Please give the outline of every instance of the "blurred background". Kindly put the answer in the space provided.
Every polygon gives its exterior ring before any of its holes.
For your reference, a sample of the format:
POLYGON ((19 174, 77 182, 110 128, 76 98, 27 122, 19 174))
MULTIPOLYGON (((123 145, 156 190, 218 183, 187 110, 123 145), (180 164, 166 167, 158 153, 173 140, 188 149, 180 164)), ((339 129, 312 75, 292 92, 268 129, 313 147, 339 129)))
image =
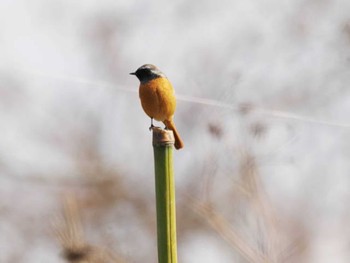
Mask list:
POLYGON ((0 262, 157 262, 155 214, 153 150, 151 144, 150 121, 141 108, 138 96, 138 80, 129 74, 145 63, 156 64, 173 83, 178 99, 175 121, 185 143, 185 148, 174 153, 175 160, 179 262, 348 262, 350 247, 350 190, 350 88, 350 2, 346 0, 278 0, 168 1, 152 0, 148 1, 104 0, 99 1, 37 0, 1 0, 0 8, 0 262))

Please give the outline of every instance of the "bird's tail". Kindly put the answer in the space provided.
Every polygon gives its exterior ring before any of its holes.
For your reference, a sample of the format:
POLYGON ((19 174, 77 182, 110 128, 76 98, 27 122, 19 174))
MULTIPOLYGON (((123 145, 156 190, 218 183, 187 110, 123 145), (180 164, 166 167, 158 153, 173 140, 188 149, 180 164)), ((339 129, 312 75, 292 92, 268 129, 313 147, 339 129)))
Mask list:
POLYGON ((175 147, 177 150, 183 148, 184 146, 184 144, 176 128, 175 124, 172 119, 168 120, 164 120, 163 122, 167 128, 173 131, 175 139, 175 147))

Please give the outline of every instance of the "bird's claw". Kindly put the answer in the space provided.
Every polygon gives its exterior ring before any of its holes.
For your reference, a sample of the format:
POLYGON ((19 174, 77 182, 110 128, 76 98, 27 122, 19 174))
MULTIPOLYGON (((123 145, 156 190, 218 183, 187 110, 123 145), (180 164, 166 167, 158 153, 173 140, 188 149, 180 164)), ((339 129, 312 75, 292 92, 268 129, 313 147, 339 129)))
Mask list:
POLYGON ((149 128, 150 131, 155 128, 161 128, 158 126, 156 126, 152 124, 149 128))

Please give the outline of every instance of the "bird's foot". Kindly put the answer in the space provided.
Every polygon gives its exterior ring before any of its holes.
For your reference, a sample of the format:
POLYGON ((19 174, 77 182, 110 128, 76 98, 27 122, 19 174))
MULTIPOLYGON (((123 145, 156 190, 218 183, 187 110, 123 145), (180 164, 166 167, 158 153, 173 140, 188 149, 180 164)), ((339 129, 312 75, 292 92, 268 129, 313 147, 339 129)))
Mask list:
POLYGON ((152 124, 151 125, 149 128, 150 131, 154 129, 155 128, 161 128, 157 126, 156 126, 152 124))

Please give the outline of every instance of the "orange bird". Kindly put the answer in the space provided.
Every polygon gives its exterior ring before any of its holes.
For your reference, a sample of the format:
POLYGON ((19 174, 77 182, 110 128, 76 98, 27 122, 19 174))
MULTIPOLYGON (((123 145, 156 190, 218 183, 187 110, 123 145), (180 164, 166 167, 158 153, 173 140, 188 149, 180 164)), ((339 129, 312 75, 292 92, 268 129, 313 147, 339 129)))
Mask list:
POLYGON ((184 145, 174 123, 173 118, 174 113, 176 108, 176 100, 174 90, 170 82, 167 78, 156 66, 149 64, 145 64, 137 69, 136 71, 129 74, 136 76, 140 81, 139 91, 139 95, 141 102, 142 107, 144 111, 151 119, 151 125, 150 129, 155 126, 153 124, 153 119, 163 122, 167 128, 173 131, 175 139, 175 148, 180 149, 184 147, 184 145))

